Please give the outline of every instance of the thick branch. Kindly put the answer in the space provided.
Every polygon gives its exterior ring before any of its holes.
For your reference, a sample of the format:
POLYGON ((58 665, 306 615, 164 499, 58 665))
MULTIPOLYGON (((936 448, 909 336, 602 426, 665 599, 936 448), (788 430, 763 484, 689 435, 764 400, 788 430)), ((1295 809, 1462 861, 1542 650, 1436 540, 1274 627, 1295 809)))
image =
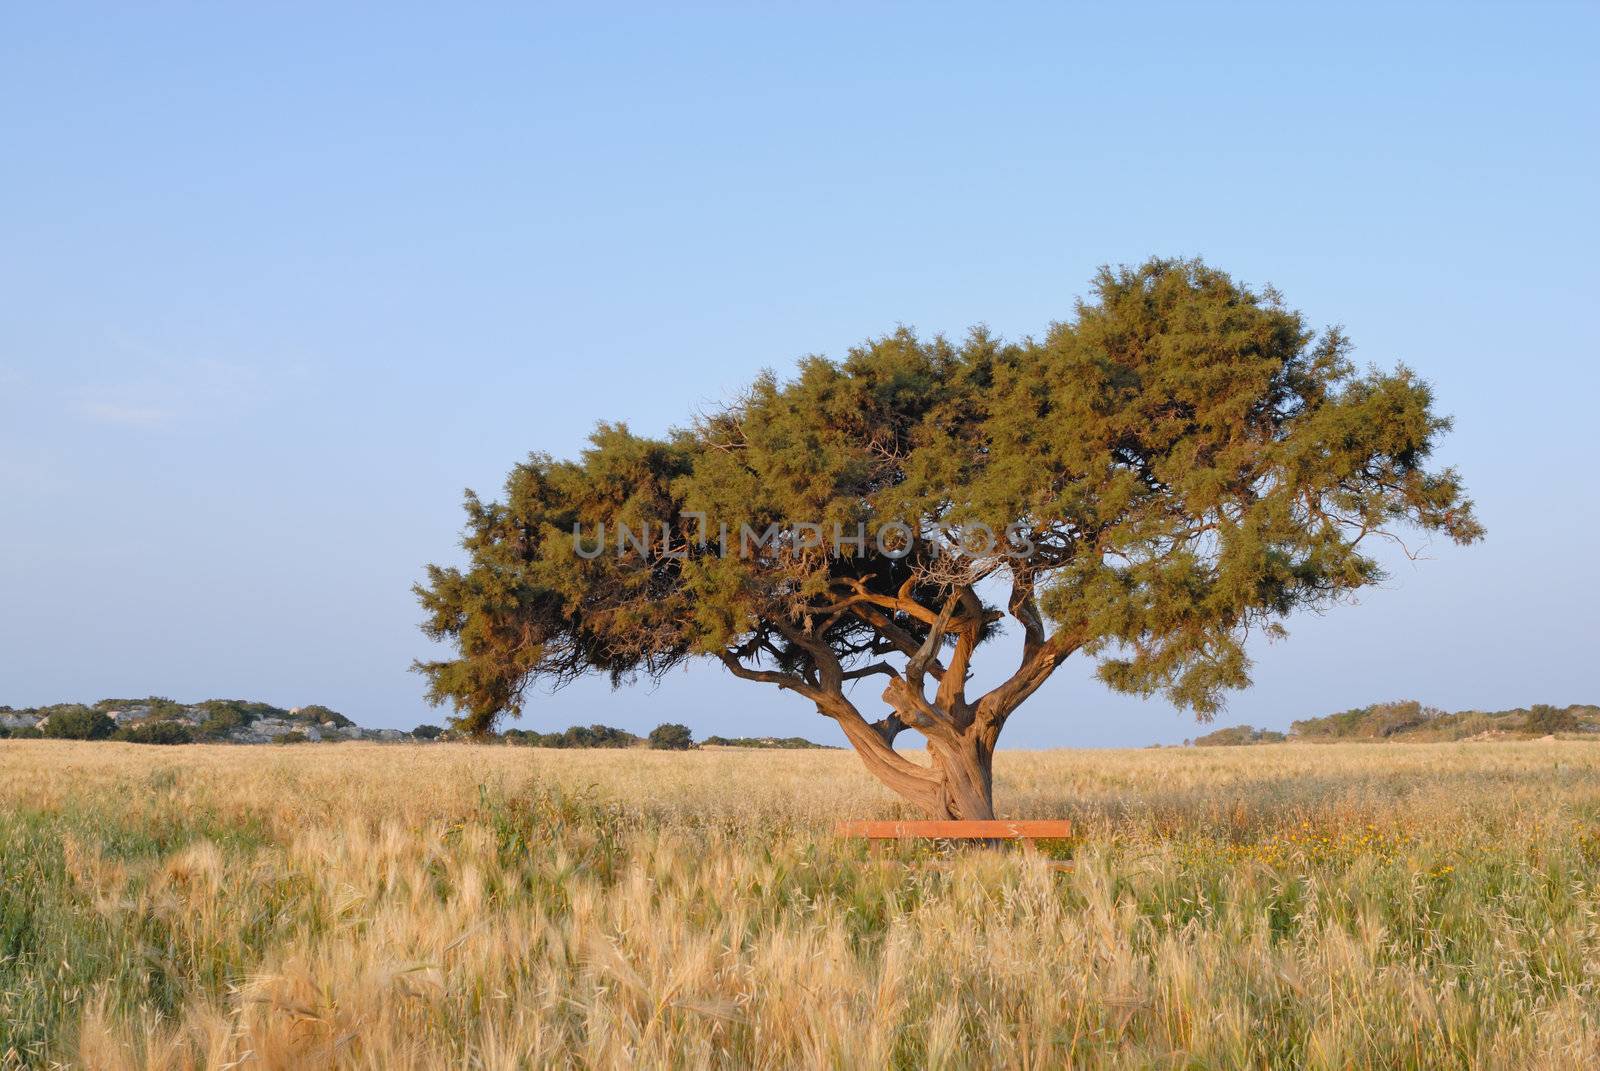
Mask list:
POLYGON ((733 652, 723 651, 719 656, 729 670, 742 679, 773 684, 780 688, 794 691, 812 700, 820 712, 836 721, 871 772, 892 789, 925 807, 934 805, 939 797, 939 781, 936 773, 907 759, 892 748, 893 740, 907 725, 894 713, 876 723, 868 723, 841 691, 816 688, 797 675, 745 666, 733 652))
POLYGON ((861 679, 867 676, 878 674, 894 677, 900 676, 898 671, 888 663, 880 661, 844 672, 842 676, 842 680, 849 681, 861 679))
POLYGON ((976 720, 985 734, 991 737, 997 736, 1009 714, 1040 687, 1064 660, 1083 643, 1082 632, 1058 629, 1056 633, 1027 653, 1016 671, 1006 680, 981 697, 976 705, 976 720))
POLYGON ((946 601, 940 612, 931 624, 928 632, 918 650, 909 659, 905 672, 906 682, 920 691, 927 670, 941 649, 944 637, 950 621, 960 602, 959 595, 951 595, 946 601))
POLYGON ((885 743, 892 745, 897 736, 908 727, 896 714, 891 713, 878 721, 871 723, 871 727, 884 739, 885 743))
POLYGON ((797 627, 781 618, 774 618, 772 624, 788 641, 806 652, 810 657, 818 675, 821 688, 828 693, 838 693, 844 679, 843 670, 838 658, 826 643, 810 632, 797 627))
POLYGON ((893 596, 877 593, 870 590, 862 580, 851 577, 840 577, 831 582, 833 586, 843 585, 853 593, 838 601, 816 608, 819 612, 828 613, 865 604, 899 612, 930 625, 937 619, 938 614, 911 597, 910 591, 915 579, 908 579, 893 596))
POLYGON ((935 705, 942 709, 958 713, 957 721, 965 721, 966 711, 965 687, 972 656, 986 626, 996 615, 985 611, 981 601, 970 586, 964 586, 957 592, 962 611, 955 647, 947 670, 936 693, 935 705))
POLYGON ((882 697, 905 724, 931 739, 935 737, 954 739, 959 733, 960 728, 950 716, 930 703, 920 689, 913 686, 905 679, 897 677, 891 679, 883 692, 882 697))
POLYGON ((1013 576, 1013 586, 1008 605, 1008 612, 1022 625, 1024 632, 1023 658, 1024 662, 1045 642, 1045 627, 1036 600, 1033 579, 1019 572, 1013 576))
MULTIPOLYGON (((868 606, 861 605, 853 608, 852 612, 865 623, 874 629, 891 644, 892 648, 909 657, 915 655, 920 648, 920 643, 910 633, 896 625, 889 617, 868 606)), ((937 680, 942 680, 946 671, 942 663, 935 660, 928 665, 928 673, 937 680)))
POLYGON ((778 671, 760 670, 745 666, 735 653, 724 651, 719 653, 720 659, 728 669, 738 677, 748 680, 773 684, 780 688, 794 691, 818 703, 823 701, 824 693, 805 679, 797 675, 778 671))

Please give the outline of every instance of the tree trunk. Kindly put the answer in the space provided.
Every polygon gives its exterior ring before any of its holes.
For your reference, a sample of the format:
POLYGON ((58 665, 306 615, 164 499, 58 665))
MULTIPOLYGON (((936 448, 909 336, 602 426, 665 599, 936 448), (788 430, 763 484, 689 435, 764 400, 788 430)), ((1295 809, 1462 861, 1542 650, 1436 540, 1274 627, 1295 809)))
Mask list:
POLYGON ((883 740, 863 722, 857 732, 846 722, 846 734, 869 773, 902 798, 933 819, 994 819, 992 795, 992 745, 983 742, 974 728, 953 740, 928 739, 931 766, 923 767, 893 753, 892 743, 883 740))
POLYGON ((927 742, 934 770, 938 772, 941 791, 938 813, 930 813, 930 817, 972 820, 994 819, 992 780, 992 749, 984 744, 974 731, 970 730, 953 743, 932 738, 927 742))

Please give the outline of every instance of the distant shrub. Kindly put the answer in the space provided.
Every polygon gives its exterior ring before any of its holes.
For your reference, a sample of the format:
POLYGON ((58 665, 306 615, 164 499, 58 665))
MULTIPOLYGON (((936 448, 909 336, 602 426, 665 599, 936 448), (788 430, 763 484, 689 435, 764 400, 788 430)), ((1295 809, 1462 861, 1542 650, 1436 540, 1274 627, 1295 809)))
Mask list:
POLYGON ((1247 725, 1220 729, 1196 738, 1192 742, 1194 746, 1202 747, 1221 746, 1233 746, 1249 744, 1253 728, 1247 725))
POLYGON ((1283 732, 1268 730, 1259 730, 1247 725, 1220 729, 1194 739, 1191 744, 1200 747, 1223 746, 1237 746, 1285 742, 1287 738, 1283 732))
POLYGON ((218 717, 228 718, 236 725, 243 725, 264 717, 289 718, 288 710, 257 701, 213 699, 195 705, 207 718, 218 717))
POLYGON ((1576 714, 1569 709, 1561 709, 1548 704, 1536 704, 1529 711, 1524 720, 1524 730, 1541 735, 1579 731, 1583 726, 1576 714))
POLYGON ((1600 707, 1578 704, 1562 708, 1546 704, 1495 711, 1466 710, 1450 713, 1411 700, 1378 704, 1292 723, 1292 737, 1309 741, 1351 740, 1448 741, 1489 738, 1507 734, 1549 735, 1559 733, 1583 733, 1600 731, 1600 707))
POLYGON ((1364 736, 1387 737, 1423 726, 1433 718, 1444 712, 1426 706, 1415 700, 1402 701, 1376 704, 1372 707, 1364 724, 1364 736))
POLYGON ((0 726, 0 739, 40 739, 45 736, 40 729, 34 726, 26 726, 8 727, 0 726))
POLYGON ((640 738, 624 730, 598 724, 586 727, 574 726, 561 733, 540 733, 531 730, 509 729, 499 735, 503 742, 516 746, 527 746, 562 749, 599 748, 625 748, 635 746, 640 743, 640 738))
POLYGON ((416 727, 412 732, 412 736, 418 739, 427 740, 436 740, 444 731, 441 727, 430 724, 424 724, 416 727))
POLYGON ((323 705, 313 704, 301 707, 292 715, 296 720, 311 721, 320 724, 331 722, 337 727, 344 728, 355 724, 351 719, 323 705))
POLYGON ((820 744, 801 737, 771 737, 753 738, 749 737, 731 738, 714 735, 703 740, 703 746, 715 746, 763 749, 834 749, 827 745, 820 744))
POLYGON ((586 727, 571 727, 562 736, 564 747, 619 748, 632 747, 640 742, 638 737, 631 733, 617 728, 597 724, 586 727))
POLYGON ((1321 717, 1292 722, 1291 732, 1294 736, 1309 740, 1348 739, 1382 739, 1416 730, 1428 725, 1432 720, 1442 716, 1443 712, 1414 700, 1406 700, 1375 704, 1321 717))
POLYGON ((1354 736, 1355 730, 1371 708, 1363 707, 1323 716, 1291 722, 1291 732, 1294 736, 1310 740, 1354 736))
POLYGON ((249 725, 249 719, 238 711, 223 709, 212 712, 198 725, 197 733, 204 739, 224 739, 232 730, 249 725))
POLYGON ((150 717, 158 719, 181 717, 187 709, 184 705, 164 696, 149 696, 144 698, 113 698, 103 699, 92 705, 94 709, 105 712, 141 709, 150 717))
POLYGON ((273 738, 273 742, 277 744, 284 745, 305 743, 309 742, 310 738, 306 733, 297 730, 293 730, 277 736, 273 738))
POLYGON ((654 749, 673 750, 688 750, 694 747, 691 730, 687 726, 676 723, 664 723, 651 731, 648 736, 649 746, 654 749))
POLYGON ((70 705, 63 708, 53 708, 43 727, 43 736, 56 739, 97 740, 109 738, 116 730, 116 723, 104 712, 80 705, 70 705))
POLYGON ((131 743, 161 745, 177 745, 194 743, 196 739, 195 730, 186 723, 168 720, 162 721, 151 721, 120 729, 113 735, 112 739, 131 743))

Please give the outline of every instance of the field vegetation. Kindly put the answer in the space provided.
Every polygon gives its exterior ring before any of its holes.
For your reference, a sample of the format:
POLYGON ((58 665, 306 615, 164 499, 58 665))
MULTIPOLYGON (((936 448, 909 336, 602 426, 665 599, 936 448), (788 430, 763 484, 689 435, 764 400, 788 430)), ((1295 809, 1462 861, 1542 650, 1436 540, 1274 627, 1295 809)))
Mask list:
POLYGON ((835 818, 913 816, 842 750, 547 750, 454 744, 252 748, 15 740, 0 742, 0 1067, 184 1068, 863 1067, 1594 1067, 1600 1052, 1600 748, 1584 740, 1381 747, 1351 744, 1127 751, 1000 752, 996 798, 1009 816, 1072 818, 1079 836, 1050 850, 1076 860, 1065 874, 1019 853, 913 848, 878 863, 830 834, 835 818))

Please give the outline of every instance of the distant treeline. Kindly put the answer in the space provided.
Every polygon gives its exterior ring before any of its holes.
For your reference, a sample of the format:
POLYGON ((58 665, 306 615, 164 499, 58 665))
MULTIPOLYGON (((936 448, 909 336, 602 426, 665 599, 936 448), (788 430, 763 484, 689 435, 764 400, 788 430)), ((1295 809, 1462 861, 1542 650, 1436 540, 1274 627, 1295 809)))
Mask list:
MULTIPOLYGON (((644 747, 665 750, 686 750, 698 747, 689 728, 679 723, 663 723, 642 737, 607 725, 574 726, 561 732, 514 729, 471 739, 451 729, 424 723, 408 733, 395 730, 363 730, 345 716, 319 703, 290 709, 256 701, 215 699, 186 705, 164 697, 152 696, 138 699, 104 699, 92 704, 64 703, 19 709, 0 705, 0 738, 45 738, 116 741, 149 744, 227 743, 275 743, 290 744, 359 739, 397 741, 441 741, 470 739, 474 742, 561 749, 644 747)), ((802 738, 729 738, 714 736, 705 741, 708 745, 776 749, 823 747, 802 738)))
POLYGON ((729 738, 712 735, 697 746, 688 727, 674 723, 665 723, 641 738, 627 731, 604 725, 575 726, 559 733, 541 733, 531 730, 509 729, 499 734, 499 738, 512 745, 563 749, 580 748, 627 748, 641 746, 669 750, 684 750, 699 746, 715 746, 763 749, 815 749, 825 747, 801 737, 771 738, 729 738))
POLYGON ((1288 733, 1243 726, 1221 729, 1188 742, 1196 746, 1230 746, 1279 743, 1290 741, 1313 742, 1366 741, 1437 742, 1506 737, 1534 738, 1555 735, 1579 735, 1600 733, 1600 705, 1575 704, 1564 707, 1542 704, 1499 711, 1464 711, 1452 713, 1411 700, 1373 704, 1320 717, 1293 721, 1288 733))
POLYGON ((509 729, 498 735, 502 741, 512 745, 562 749, 607 748, 617 749, 643 746, 665 750, 688 750, 695 746, 690 728, 676 723, 665 723, 652 730, 645 739, 623 729, 597 724, 586 727, 574 726, 560 733, 541 733, 531 730, 509 729))
POLYGON ((703 746, 714 746, 765 749, 837 749, 827 745, 819 744, 802 737, 784 737, 780 738, 768 737, 755 738, 749 737, 729 738, 713 735, 703 740, 703 746))

